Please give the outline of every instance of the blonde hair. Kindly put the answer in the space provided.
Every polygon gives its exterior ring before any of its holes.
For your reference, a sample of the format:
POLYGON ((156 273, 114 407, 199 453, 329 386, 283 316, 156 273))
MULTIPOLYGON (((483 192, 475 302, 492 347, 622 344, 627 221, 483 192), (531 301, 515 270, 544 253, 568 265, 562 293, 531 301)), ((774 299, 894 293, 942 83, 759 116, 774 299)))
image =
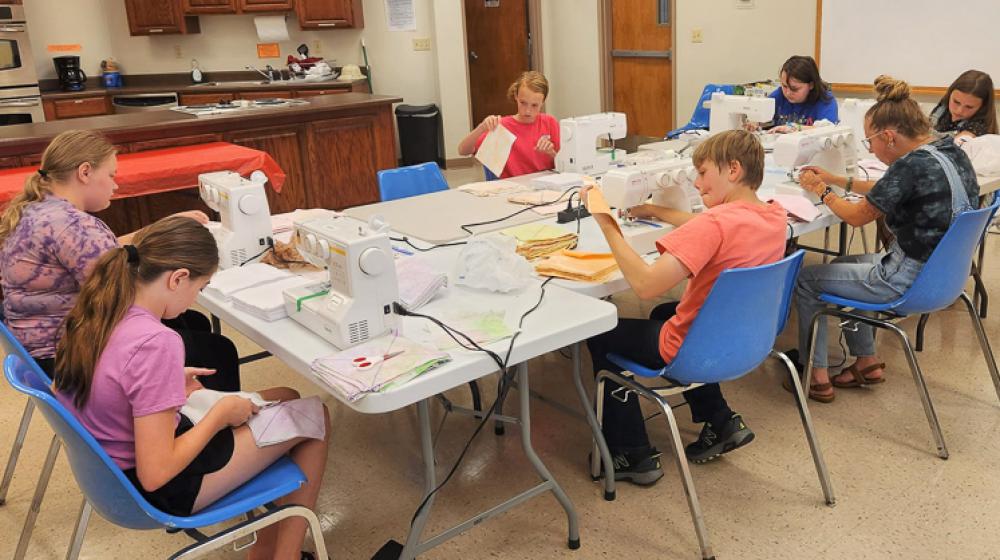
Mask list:
POLYGON ((764 164, 764 150, 762 144, 754 134, 744 130, 730 130, 712 136, 698 145, 691 159, 696 167, 700 167, 706 160, 715 164, 721 171, 723 166, 733 161, 739 162, 743 170, 743 175, 740 179, 741 183, 755 191, 759 188, 763 180, 764 164))
POLYGON ((549 91, 549 85, 548 81, 542 73, 537 71, 525 71, 508 87, 508 97, 512 100, 516 100, 516 96, 519 89, 523 86, 536 93, 541 93, 543 96, 543 100, 546 99, 549 91))
POLYGON ((138 285, 151 283, 165 272, 186 268, 193 280, 215 273, 219 260, 217 245, 210 231, 191 218, 174 216, 159 220, 136 233, 132 245, 112 249, 101 256, 92 272, 82 286, 74 306, 64 320, 63 331, 56 349, 54 385, 57 389, 72 397, 77 407, 82 408, 87 403, 97 362, 115 328, 133 303, 138 285))
POLYGON ((17 226, 26 207, 31 204, 42 200, 51 193, 51 184, 66 182, 84 162, 96 167, 116 153, 116 149, 102 134, 92 131, 72 130, 61 133, 52 140, 44 151, 38 172, 32 174, 26 179, 23 191, 12 199, 0 217, 0 244, 4 241, 17 226))
POLYGON ((879 75, 874 82, 874 89, 877 101, 866 113, 865 117, 874 131, 879 132, 891 128, 909 138, 917 138, 930 134, 931 130, 931 124, 928 118, 923 112, 916 101, 910 97, 910 87, 907 82, 895 79, 887 75, 879 75))

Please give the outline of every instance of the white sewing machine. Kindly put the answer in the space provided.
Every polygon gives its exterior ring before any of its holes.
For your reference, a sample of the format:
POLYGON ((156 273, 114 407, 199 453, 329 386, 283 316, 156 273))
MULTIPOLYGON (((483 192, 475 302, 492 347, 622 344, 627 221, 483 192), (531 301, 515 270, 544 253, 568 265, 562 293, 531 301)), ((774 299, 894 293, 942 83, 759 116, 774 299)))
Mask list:
POLYGON ((641 254, 655 250, 655 241, 665 234, 664 224, 650 220, 636 221, 624 215, 624 210, 648 202, 686 212, 692 212, 695 201, 700 208, 700 198, 693 185, 697 172, 690 158, 673 158, 609 170, 601 179, 601 189, 609 205, 618 209, 622 232, 629 244, 641 254), (643 222, 651 222, 658 225, 651 225, 643 222))
POLYGON ((712 95, 710 102, 709 133, 713 135, 727 130, 742 129, 747 122, 767 122, 773 120, 775 108, 775 99, 768 97, 757 97, 730 95, 715 91, 712 95))
POLYGON ((597 148, 597 141, 606 137, 613 140, 625 138, 627 131, 626 114, 617 112, 609 112, 563 119, 560 122, 560 137, 561 147, 555 159, 556 172, 571 172, 592 175, 597 175, 607 171, 614 161, 624 160, 625 151, 613 148, 597 148))
POLYGON ((398 298, 398 285, 393 254, 387 228, 376 229, 347 218, 319 218, 294 223, 293 241, 296 247, 306 260, 329 270, 329 281, 283 290, 284 304, 288 315, 339 348, 343 349, 382 335, 395 324, 395 316, 392 303, 398 298))
POLYGON ((219 249, 220 268, 224 269, 239 266, 272 246, 272 226, 268 202, 264 190, 267 179, 263 172, 255 171, 248 180, 233 172, 224 171, 200 174, 198 178, 200 196, 210 208, 218 212, 221 217, 221 227, 212 230, 219 249))
POLYGON ((857 153, 855 136, 851 127, 844 125, 811 128, 793 133, 779 135, 774 144, 773 156, 776 165, 788 169, 792 179, 797 181, 796 169, 806 165, 813 165, 821 167, 837 175, 855 176, 857 169, 857 153))

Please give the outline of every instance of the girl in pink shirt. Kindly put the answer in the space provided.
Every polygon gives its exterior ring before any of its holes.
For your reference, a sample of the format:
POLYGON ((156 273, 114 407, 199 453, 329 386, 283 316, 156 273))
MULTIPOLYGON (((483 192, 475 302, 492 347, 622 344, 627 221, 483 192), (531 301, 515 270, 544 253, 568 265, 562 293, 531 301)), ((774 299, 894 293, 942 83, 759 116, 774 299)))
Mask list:
MULTIPOLYGON (((246 422, 258 410, 251 401, 234 395, 221 398, 196 425, 178 413, 190 392, 199 387, 184 366, 184 346, 179 334, 160 323, 162 318, 174 318, 190 306, 218 267, 218 249, 209 230, 187 217, 167 217, 134 234, 134 244, 108 250, 98 260, 65 320, 65 331, 57 346, 54 385, 59 399, 81 421, 149 502, 165 512, 185 516, 200 510, 238 487, 287 453, 306 475, 307 484, 278 501, 314 508, 327 457, 327 439, 296 438, 279 444, 258 448, 246 422)), ((249 558, 299 559, 307 522, 300 518, 289 518, 260 532, 249 558)), ((275 388, 259 392, 266 400, 290 400, 299 396, 290 388, 275 388)), ((324 406, 326 430, 329 434, 329 416, 324 406)))
POLYGON ((554 169, 554 159, 560 147, 559 124, 553 116, 541 112, 542 106, 547 96, 549 89, 548 81, 539 71, 529 71, 521 74, 508 90, 508 97, 517 104, 517 114, 510 116, 489 115, 459 143, 458 150, 462 156, 475 155, 487 135, 501 125, 516 137, 507 162, 500 179, 554 169))

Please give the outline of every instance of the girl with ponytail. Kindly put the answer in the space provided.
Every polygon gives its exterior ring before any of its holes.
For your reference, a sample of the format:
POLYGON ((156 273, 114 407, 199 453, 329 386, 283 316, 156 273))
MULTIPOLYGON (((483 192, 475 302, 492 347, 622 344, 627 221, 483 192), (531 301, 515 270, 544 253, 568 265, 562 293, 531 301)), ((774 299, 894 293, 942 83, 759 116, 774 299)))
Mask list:
MULTIPOLYGON (((879 76, 875 81, 876 103, 865 114, 863 144, 880 160, 889 166, 883 177, 874 183, 834 175, 820 168, 806 168, 801 175, 801 187, 818 195, 833 213, 852 226, 860 227, 882 217, 893 238, 885 253, 839 257, 830 264, 806 267, 799 275, 797 290, 797 308, 799 320, 799 349, 808 348, 811 317, 826 305, 818 298, 822 292, 874 303, 894 301, 909 288, 949 227, 955 214, 969 208, 979 198, 979 186, 969 158, 949 137, 939 137, 932 130, 930 122, 911 95, 908 83, 887 76, 879 76), (830 189, 829 183, 866 196, 858 202, 849 202, 830 189)), ((876 357, 873 328, 859 323, 844 332, 849 348, 856 361, 831 379, 828 368, 825 319, 817 324, 817 342, 814 354, 813 384, 809 389, 809 397, 824 403, 834 399, 834 387, 848 388, 884 382, 884 364, 876 357)))
MULTIPOLYGON (((107 208, 117 187, 114 179, 117 169, 116 149, 104 136, 94 131, 74 130, 57 135, 44 151, 39 169, 26 180, 24 191, 13 199, 0 216, 0 284, 2 288, 4 320, 11 331, 45 370, 51 374, 56 345, 62 321, 72 306, 78 292, 101 255, 118 247, 119 241, 127 243, 133 234, 117 239, 107 225, 91 214, 107 208)), ((192 310, 169 323, 185 340, 187 365, 208 368, 204 373, 218 372, 203 379, 206 387, 228 391, 239 390, 238 354, 231 341, 211 332, 208 319, 192 310)), ((179 214, 207 224, 208 217, 199 210, 179 214)))
MULTIPOLYGON (((280 444, 258 448, 246 422, 257 410, 251 401, 232 394, 219 400, 195 426, 179 412, 191 388, 184 365, 184 345, 179 335, 160 321, 177 316, 190 306, 218 267, 218 249, 209 230, 187 217, 167 217, 134 234, 134 243, 109 250, 100 257, 66 318, 64 331, 57 347, 54 383, 57 398, 79 419, 148 501, 166 513, 187 516, 204 508, 251 478, 287 453, 306 474, 307 484, 281 501, 314 508, 327 457, 327 439, 296 438, 280 444)), ((289 519, 260 532, 250 558, 299 558, 306 522, 289 519)), ((299 396, 292 388, 274 388, 259 392, 265 400, 290 400, 299 396)), ((329 434, 328 411, 323 410, 329 434)))

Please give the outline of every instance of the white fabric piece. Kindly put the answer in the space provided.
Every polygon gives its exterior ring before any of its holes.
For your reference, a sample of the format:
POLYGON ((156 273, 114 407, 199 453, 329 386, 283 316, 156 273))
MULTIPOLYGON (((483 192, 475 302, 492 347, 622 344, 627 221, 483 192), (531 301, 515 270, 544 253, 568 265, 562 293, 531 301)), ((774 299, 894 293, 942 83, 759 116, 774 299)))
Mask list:
POLYGON ((991 134, 971 138, 963 137, 955 140, 969 157, 977 175, 984 176, 991 176, 1000 175, 1000 135, 991 134))
POLYGON ((457 258, 455 272, 456 284, 498 292, 508 292, 525 287, 533 276, 533 270, 529 262, 523 257, 517 254, 517 242, 515 238, 503 235, 486 235, 471 237, 457 258))
POLYGON ((302 437, 313 439, 323 439, 326 433, 322 401, 317 396, 282 402, 270 407, 262 409, 247 422, 257 446, 262 447, 281 443, 295 438, 302 437))
POLYGON ((225 392, 206 389, 200 389, 193 392, 189 395, 185 405, 181 408, 180 412, 195 424, 199 423, 209 411, 218 401, 227 396, 238 396, 252 401, 254 404, 262 409, 272 405, 277 404, 277 401, 268 401, 262 398, 261 395, 255 392, 245 392, 241 391, 233 392, 225 392))
POLYGON ((244 266, 231 268, 217 272, 213 277, 209 284, 205 287, 205 291, 214 297, 229 301, 236 292, 259 285, 291 277, 293 273, 262 263, 251 263, 244 266))

